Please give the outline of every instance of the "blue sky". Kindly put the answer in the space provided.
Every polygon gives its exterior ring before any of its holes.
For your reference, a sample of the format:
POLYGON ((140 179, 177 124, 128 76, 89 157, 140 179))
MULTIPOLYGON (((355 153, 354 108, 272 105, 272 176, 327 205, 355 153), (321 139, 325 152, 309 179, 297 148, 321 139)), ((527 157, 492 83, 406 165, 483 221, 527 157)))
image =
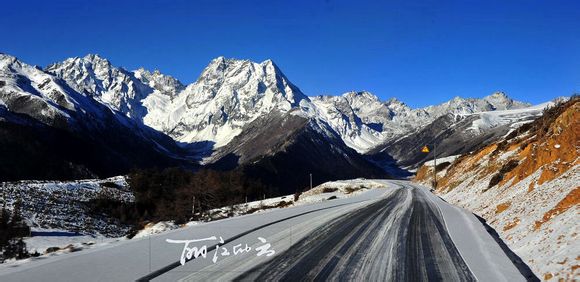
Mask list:
POLYGON ((535 103, 580 92, 580 1, 505 0, 501 1, 332 1, 105 1, 58 1, 6 1, 2 5, 0 51, 16 56, 28 63, 42 66, 71 57, 97 53, 111 60, 113 64, 132 70, 142 66, 174 76, 185 83, 193 82, 212 58, 222 55, 229 58, 240 58, 258 61, 272 58, 291 81, 309 95, 329 94, 336 95, 352 90, 368 90, 382 98, 396 97, 414 107, 444 102, 456 96, 469 97, 482 97, 500 89, 514 98, 535 103))

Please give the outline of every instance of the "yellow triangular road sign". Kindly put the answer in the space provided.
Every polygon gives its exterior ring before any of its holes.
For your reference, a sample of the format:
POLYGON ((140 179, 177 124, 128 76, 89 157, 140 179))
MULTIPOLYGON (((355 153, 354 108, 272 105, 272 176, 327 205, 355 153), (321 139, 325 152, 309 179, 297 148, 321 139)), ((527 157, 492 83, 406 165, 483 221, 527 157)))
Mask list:
POLYGON ((420 150, 424 153, 429 153, 430 152, 428 147, 426 146, 425 146, 420 150))

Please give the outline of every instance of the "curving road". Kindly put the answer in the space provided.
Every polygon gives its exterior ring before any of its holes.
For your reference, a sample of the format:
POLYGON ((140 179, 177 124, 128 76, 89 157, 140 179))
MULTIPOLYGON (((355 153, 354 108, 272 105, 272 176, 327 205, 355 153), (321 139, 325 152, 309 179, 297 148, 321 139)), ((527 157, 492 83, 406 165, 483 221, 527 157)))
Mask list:
POLYGON ((324 281, 328 280, 401 281, 447 280, 474 281, 475 278, 463 260, 446 230, 439 210, 427 197, 424 190, 407 185, 400 185, 400 189, 383 199, 351 213, 317 229, 290 249, 268 262, 258 266, 237 277, 238 280, 324 281))
POLYGON ((424 280, 481 281, 522 281, 526 280, 499 246, 475 217, 467 212, 444 202, 424 188, 405 181, 375 180, 384 184, 386 188, 371 190, 355 197, 277 210, 218 221, 178 230, 140 240, 131 240, 114 244, 110 246, 56 257, 37 260, 15 267, 0 267, 0 281, 209 281, 247 280, 318 281, 327 280, 354 281, 420 281, 424 280), (170 244, 166 240, 187 240, 212 237, 222 237, 223 243, 212 241, 207 243, 207 256, 189 260, 183 265, 179 261, 184 245, 170 244), (276 253, 271 257, 257 256, 255 251, 261 244, 257 237, 266 239, 276 253), (246 246, 253 250, 239 255, 220 256, 224 248, 232 251, 235 246, 246 246))

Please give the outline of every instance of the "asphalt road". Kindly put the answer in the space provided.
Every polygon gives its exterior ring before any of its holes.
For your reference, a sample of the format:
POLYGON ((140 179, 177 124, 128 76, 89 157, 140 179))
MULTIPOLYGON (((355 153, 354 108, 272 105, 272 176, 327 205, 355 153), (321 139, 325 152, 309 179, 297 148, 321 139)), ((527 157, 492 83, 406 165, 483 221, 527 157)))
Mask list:
POLYGON ((439 210, 425 195, 425 190, 405 185, 386 198, 361 209, 352 212, 325 225, 318 228, 290 249, 268 262, 258 266, 237 277, 236 280, 285 281, 325 281, 329 280, 352 281, 438 281, 442 280, 465 281, 475 281, 475 278, 460 255, 444 226, 439 210))
POLYGON ((427 190, 409 182, 380 180, 388 187, 369 191, 358 196, 232 218, 176 230, 142 239, 120 242, 104 247, 53 257, 38 259, 18 266, 0 267, 0 281, 191 281, 268 280, 299 281, 303 280, 380 281, 412 281, 435 280, 466 281, 521 281, 525 280, 497 244, 471 214, 441 201, 427 190), (216 240, 203 242, 207 247, 207 257, 194 258, 181 265, 180 258, 184 244, 170 244, 167 240, 188 240, 212 237, 222 237, 223 243, 216 240), (266 239, 276 254, 270 257, 256 255, 257 247, 264 245, 258 238, 266 239), (235 246, 243 248, 247 244, 250 251, 236 255, 231 254, 235 246), (230 256, 222 256, 224 248, 230 251, 230 256), (466 232, 469 236, 457 236, 466 232))

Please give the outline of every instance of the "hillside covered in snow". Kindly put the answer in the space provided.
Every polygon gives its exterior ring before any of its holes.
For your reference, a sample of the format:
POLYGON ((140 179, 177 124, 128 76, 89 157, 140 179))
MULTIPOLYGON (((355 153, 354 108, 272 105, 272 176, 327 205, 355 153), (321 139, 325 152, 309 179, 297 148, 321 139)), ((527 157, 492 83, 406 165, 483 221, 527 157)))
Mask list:
MULTIPOLYGON (((578 244, 579 224, 578 217, 580 205, 580 169, 579 165, 580 141, 580 99, 575 95, 568 101, 557 104, 545 110, 542 116, 532 122, 513 129, 501 139, 479 150, 447 160, 439 160, 437 166, 437 184, 436 193, 449 202, 463 207, 483 217, 500 235, 510 248, 526 262, 538 276, 546 280, 572 280, 578 276, 578 256, 580 249, 578 244)), ((418 170, 415 180, 430 185, 433 180, 433 163, 429 162, 418 170)), ((491 114, 483 120, 494 121, 500 118, 491 114)), ((474 122, 474 126, 482 126, 481 122, 474 122)))

